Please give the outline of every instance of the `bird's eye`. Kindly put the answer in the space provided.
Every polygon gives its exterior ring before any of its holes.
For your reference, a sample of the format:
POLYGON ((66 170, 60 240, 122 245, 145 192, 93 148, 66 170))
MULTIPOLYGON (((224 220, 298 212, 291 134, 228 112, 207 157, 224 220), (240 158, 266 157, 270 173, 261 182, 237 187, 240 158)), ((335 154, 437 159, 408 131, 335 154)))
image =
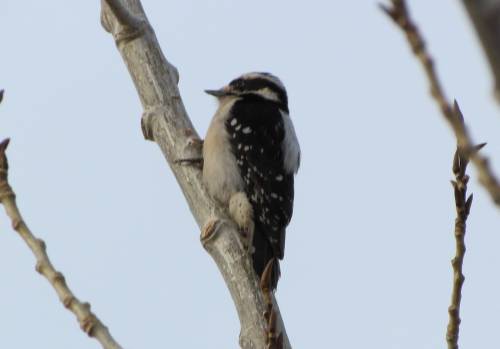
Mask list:
POLYGON ((244 81, 241 79, 235 79, 237 80, 233 80, 230 84, 233 88, 240 91, 244 89, 244 81))

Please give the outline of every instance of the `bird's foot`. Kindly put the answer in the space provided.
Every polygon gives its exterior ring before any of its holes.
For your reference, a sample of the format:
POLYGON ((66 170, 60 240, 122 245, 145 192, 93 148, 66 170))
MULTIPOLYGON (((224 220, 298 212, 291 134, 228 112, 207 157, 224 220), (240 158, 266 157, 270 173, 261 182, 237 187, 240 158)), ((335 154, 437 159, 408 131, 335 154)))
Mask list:
POLYGON ((203 168, 203 158, 201 157, 197 157, 199 158, 182 158, 174 160, 174 163, 179 165, 192 166, 203 168))
POLYGON ((240 235, 242 238, 243 246, 247 253, 251 256, 255 251, 255 249, 253 245, 253 232, 254 230, 253 225, 253 221, 250 226, 244 227, 239 227, 238 231, 239 231, 240 235))
POLYGON ((188 137, 188 138, 186 146, 192 147, 195 148, 201 148, 203 145, 204 141, 198 137, 198 136, 194 130, 190 128, 185 128, 184 131, 185 136, 188 137))

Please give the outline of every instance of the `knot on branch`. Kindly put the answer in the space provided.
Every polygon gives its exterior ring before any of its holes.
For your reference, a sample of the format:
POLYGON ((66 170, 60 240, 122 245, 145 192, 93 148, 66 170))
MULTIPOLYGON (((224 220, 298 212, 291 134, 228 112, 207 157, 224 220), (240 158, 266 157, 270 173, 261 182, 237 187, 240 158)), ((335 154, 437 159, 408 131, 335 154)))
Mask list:
POLYGON ((200 237, 200 240, 203 246, 207 251, 209 247, 209 245, 216 238, 217 234, 220 230, 224 223, 224 221, 216 218, 210 220, 203 226, 200 237))
POLYGON ((10 140, 9 138, 3 140, 0 144, 0 180, 7 180, 8 170, 8 163, 6 155, 6 150, 9 144, 10 140))
POLYGON ((163 107, 156 107, 154 108, 149 108, 145 109, 142 115, 141 120, 141 128, 143 135, 145 139, 151 141, 155 142, 154 134, 155 134, 154 130, 158 124, 158 120, 163 110, 163 107))
MULTIPOLYGON (((6 180, 0 179, 0 202, 2 202, 6 199, 11 198, 15 198, 15 194, 12 189, 8 182, 6 180)), ((1 170, 0 172, 0 177, 1 175, 1 170)))
POLYGON ((63 298, 62 302, 65 308, 69 309, 74 303, 76 300, 76 298, 72 295, 68 295, 63 298))
MULTIPOLYGON (((93 331, 97 324, 97 319, 93 313, 89 311, 89 314, 83 318, 80 322, 80 326, 83 331, 89 336, 93 336, 93 331)), ((90 305, 89 308, 90 310, 90 305)))
POLYGON ((118 47, 144 35, 149 31, 152 31, 150 24, 144 16, 139 16, 131 12, 130 8, 116 1, 105 0, 101 0, 102 9, 100 18, 101 20, 101 24, 106 31, 112 34, 118 47))
POLYGON ((119 31, 112 34, 115 40, 116 45, 119 47, 128 43, 146 34, 151 28, 148 22, 144 20, 139 20, 139 27, 122 26, 119 31))
POLYGON ((175 76, 173 76, 174 78, 175 83, 177 86, 180 80, 180 75, 178 69, 173 65, 169 63, 169 72, 175 76))
POLYGON ((8 182, 8 163, 6 155, 6 150, 10 141, 8 138, 0 143, 0 202, 6 199, 15 197, 14 193, 8 182))
POLYGON ((160 128, 159 121, 166 116, 163 116, 171 111, 166 106, 158 105, 160 106, 147 107, 142 114, 141 119, 141 128, 143 135, 146 140, 155 141, 155 137, 158 129, 160 128))
POLYGON ((50 279, 50 281, 54 286, 56 283, 60 283, 65 284, 65 279, 64 275, 60 272, 57 271, 53 274, 52 275, 50 279))
POLYGON ((35 269, 38 273, 43 275, 45 271, 46 267, 46 263, 42 261, 38 261, 35 266, 35 269))

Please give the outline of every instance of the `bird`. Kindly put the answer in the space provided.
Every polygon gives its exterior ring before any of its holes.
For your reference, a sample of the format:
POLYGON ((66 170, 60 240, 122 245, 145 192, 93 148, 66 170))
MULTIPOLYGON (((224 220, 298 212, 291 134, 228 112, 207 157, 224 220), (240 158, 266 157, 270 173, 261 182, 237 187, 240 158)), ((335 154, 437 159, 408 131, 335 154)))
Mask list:
POLYGON ((204 91, 217 98, 218 107, 210 123, 203 143, 203 167, 202 178, 210 196, 227 208, 230 216, 237 225, 249 252, 256 273, 260 278, 269 262, 273 264, 269 283, 272 291, 276 290, 281 273, 279 263, 284 257, 286 229, 292 217, 294 196, 294 177, 299 168, 301 153, 294 126, 289 115, 287 91, 281 80, 272 74, 263 72, 251 72, 240 76, 222 88, 204 91))

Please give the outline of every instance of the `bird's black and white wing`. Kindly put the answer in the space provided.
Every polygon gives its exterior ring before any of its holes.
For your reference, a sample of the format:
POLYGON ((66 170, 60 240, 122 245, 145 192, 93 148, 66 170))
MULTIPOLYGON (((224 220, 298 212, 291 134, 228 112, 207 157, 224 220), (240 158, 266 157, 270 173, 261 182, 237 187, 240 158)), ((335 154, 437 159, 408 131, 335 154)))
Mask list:
POLYGON ((231 114, 226 121, 226 127, 232 150, 243 180, 245 192, 253 207, 255 228, 254 239, 255 254, 254 259, 254 266, 258 272, 264 268, 269 260, 274 257, 282 259, 284 255, 285 237, 285 229, 290 221, 293 209, 294 187, 294 173, 286 165, 285 161, 289 151, 299 151, 286 149, 287 128, 286 121, 283 117, 285 111, 281 110, 279 105, 264 100, 259 96, 251 97, 247 95, 244 99, 240 99, 235 102, 231 114))

